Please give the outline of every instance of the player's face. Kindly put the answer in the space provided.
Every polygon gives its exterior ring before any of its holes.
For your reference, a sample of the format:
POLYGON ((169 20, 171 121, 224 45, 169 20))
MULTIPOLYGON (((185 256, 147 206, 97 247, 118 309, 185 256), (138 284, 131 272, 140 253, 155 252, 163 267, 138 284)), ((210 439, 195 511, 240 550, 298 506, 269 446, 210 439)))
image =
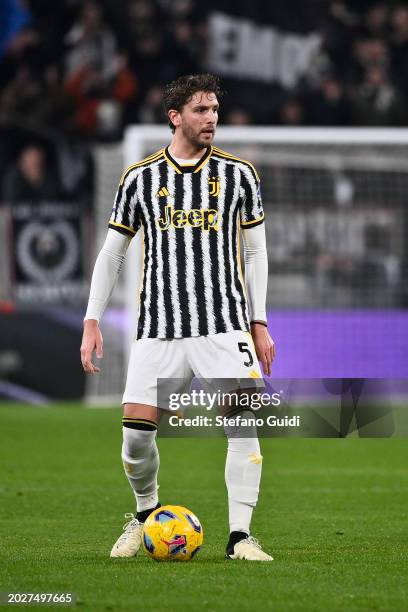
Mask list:
POLYGON ((209 147, 213 141, 218 120, 218 112, 219 106, 217 98, 215 94, 210 92, 197 92, 188 103, 184 105, 179 115, 180 124, 179 127, 183 135, 189 143, 198 148, 209 147))

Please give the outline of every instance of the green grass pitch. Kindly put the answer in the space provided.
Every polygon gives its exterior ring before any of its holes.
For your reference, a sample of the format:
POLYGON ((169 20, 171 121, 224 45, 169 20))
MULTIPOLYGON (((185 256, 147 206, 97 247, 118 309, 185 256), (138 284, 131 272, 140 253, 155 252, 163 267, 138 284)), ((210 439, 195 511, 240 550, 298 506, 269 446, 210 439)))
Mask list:
POLYGON ((124 513, 133 510, 131 493, 122 470, 120 458, 121 429, 119 409, 91 410, 75 404, 34 409, 5 403, 0 405, 1 522, 0 591, 75 592, 78 610, 201 611, 330 611, 408 610, 407 581, 407 533, 408 475, 406 439, 272 439, 262 441, 264 464, 260 500, 253 519, 253 533, 276 558, 272 563, 231 562, 223 558, 228 529, 224 477, 225 439, 161 439, 160 500, 164 503, 186 505, 196 513, 204 525, 204 546, 192 563, 157 563, 141 554, 133 559, 109 559, 109 550, 121 531, 124 513))

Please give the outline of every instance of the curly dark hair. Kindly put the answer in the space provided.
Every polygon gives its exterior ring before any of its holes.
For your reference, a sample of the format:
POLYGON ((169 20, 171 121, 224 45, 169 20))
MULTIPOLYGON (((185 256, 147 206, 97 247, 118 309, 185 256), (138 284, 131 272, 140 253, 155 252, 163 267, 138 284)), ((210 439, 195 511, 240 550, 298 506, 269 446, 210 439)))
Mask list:
MULTIPOLYGON (((214 93, 219 99, 224 93, 220 86, 218 77, 210 74, 192 75, 182 76, 165 86, 163 94, 163 104, 166 115, 170 109, 181 111, 184 105, 189 102, 195 93, 201 91, 214 93)), ((168 123, 173 133, 175 131, 175 127, 169 119, 168 123)))

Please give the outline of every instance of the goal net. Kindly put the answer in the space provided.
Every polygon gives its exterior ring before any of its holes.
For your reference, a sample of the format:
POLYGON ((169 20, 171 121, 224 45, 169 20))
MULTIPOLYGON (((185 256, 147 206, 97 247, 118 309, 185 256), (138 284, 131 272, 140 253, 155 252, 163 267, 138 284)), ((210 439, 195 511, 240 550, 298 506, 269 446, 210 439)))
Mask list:
MULTIPOLYGON (((350 377, 401 377, 408 376, 406 353, 408 286, 408 130, 374 129, 223 127, 217 130, 216 145, 252 162, 260 173, 268 244, 269 276, 267 301, 270 329, 278 348, 275 372, 277 376, 350 377)), ((164 126, 131 126, 127 131, 122 148, 99 147, 96 164, 98 243, 103 241, 117 181, 123 168, 159 149, 170 140, 170 131, 164 126)), ((141 236, 133 240, 127 259, 126 268, 113 303, 117 310, 115 320, 122 333, 115 362, 121 368, 105 369, 105 384, 110 390, 109 397, 122 392, 127 349, 136 329, 138 284, 141 262, 141 236)), ((87 394, 98 401, 103 400, 103 393, 96 387, 87 394)))

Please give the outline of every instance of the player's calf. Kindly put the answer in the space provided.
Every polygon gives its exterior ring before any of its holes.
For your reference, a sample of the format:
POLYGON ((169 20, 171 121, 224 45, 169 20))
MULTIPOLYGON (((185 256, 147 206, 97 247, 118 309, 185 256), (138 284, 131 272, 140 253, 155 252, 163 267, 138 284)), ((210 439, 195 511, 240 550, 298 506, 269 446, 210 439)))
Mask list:
POLYGON ((123 429, 122 459, 125 472, 136 499, 137 509, 138 513, 151 509, 157 506, 158 500, 158 490, 157 477, 159 466, 159 455, 156 441, 157 423, 145 419, 123 417, 123 429))

